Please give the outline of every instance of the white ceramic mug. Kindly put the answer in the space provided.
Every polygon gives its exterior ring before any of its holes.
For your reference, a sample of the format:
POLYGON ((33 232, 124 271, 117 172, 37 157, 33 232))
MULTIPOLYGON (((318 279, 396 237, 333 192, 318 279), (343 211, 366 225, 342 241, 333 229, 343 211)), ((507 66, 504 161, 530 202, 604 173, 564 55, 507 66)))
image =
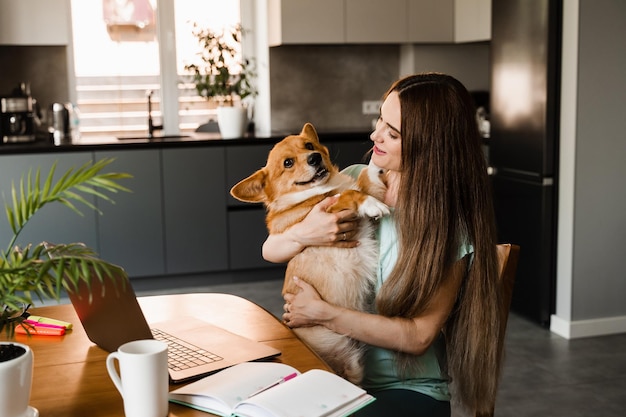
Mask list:
POLYGON ((0 362, 0 416, 5 417, 24 417, 34 415, 35 408, 29 407, 33 367, 33 354, 31 349, 26 345, 14 342, 2 342, 6 344, 12 344, 24 348, 26 352, 21 356, 6 362, 0 362))
POLYGON ((138 340, 123 344, 117 351, 109 354, 106 361, 108 373, 123 398, 125 417, 165 417, 168 413, 168 392, 167 343, 155 340, 138 340), (120 373, 118 374, 115 364, 116 359, 119 364, 120 373))

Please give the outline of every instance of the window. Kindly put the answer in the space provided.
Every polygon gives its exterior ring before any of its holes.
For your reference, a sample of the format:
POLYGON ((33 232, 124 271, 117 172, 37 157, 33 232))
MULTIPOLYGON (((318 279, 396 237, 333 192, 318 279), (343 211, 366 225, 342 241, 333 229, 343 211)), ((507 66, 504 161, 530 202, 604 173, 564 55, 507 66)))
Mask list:
POLYGON ((209 103, 196 95, 193 86, 182 84, 183 67, 196 53, 197 43, 191 32, 192 22, 218 29, 239 23, 239 0, 72 0, 72 18, 74 62, 77 94, 76 101, 81 113, 81 132, 84 137, 104 135, 109 136, 144 136, 147 132, 147 91, 154 91, 152 113, 156 124, 161 124, 164 118, 167 131, 193 132, 197 126, 208 121, 213 112, 209 103), (172 91, 179 105, 172 105, 174 115, 168 114, 167 105, 160 97, 167 97, 167 91, 172 91), (173 10, 160 21, 161 25, 157 28, 158 6, 164 11, 173 10), (167 126, 167 120, 176 120, 178 127, 167 126), (172 71, 163 70, 163 63, 168 65, 173 62, 172 71), (159 39, 164 39, 167 45, 159 45, 159 39), (170 44, 172 32, 177 40, 170 44))

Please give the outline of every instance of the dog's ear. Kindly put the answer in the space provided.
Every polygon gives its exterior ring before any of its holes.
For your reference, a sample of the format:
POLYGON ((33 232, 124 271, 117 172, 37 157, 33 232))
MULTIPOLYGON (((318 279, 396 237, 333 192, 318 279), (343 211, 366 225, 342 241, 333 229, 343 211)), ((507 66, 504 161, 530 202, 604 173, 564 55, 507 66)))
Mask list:
POLYGON ((230 193, 234 198, 244 202, 256 203, 265 201, 266 197, 264 187, 266 179, 265 171, 261 169, 245 179, 241 181, 231 188, 230 193))
POLYGON ((319 141, 319 139, 316 131, 314 127, 311 123, 306 123, 303 128, 300 134, 300 136, 302 136, 315 141, 319 141))

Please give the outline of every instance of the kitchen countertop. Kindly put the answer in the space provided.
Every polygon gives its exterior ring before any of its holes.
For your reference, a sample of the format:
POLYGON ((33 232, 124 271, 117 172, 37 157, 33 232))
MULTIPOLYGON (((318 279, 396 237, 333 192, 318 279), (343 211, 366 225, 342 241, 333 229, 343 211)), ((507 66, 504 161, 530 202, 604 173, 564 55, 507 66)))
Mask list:
MULTIPOLYGON (((50 141, 42 139, 30 143, 0 144, 0 155, 57 152, 70 152, 94 150, 135 149, 199 146, 234 146, 275 143, 291 133, 287 132, 277 132, 267 136, 254 136, 237 139, 222 139, 219 133, 195 133, 173 136, 158 136, 151 139, 140 136, 120 138, 112 136, 104 136, 83 138, 77 141, 70 143, 58 145, 53 145, 50 141)), ((368 141, 371 132, 363 130, 338 130, 318 132, 322 143, 340 140, 346 141, 368 141)))

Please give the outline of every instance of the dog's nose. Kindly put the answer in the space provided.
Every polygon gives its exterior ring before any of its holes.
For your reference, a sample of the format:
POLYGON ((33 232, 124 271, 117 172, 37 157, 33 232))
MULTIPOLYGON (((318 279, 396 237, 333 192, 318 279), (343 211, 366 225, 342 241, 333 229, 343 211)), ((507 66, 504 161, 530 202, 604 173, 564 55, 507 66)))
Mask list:
POLYGON ((317 166, 319 166, 322 160, 321 154, 317 152, 310 154, 307 159, 307 161, 308 165, 316 167, 317 166))

